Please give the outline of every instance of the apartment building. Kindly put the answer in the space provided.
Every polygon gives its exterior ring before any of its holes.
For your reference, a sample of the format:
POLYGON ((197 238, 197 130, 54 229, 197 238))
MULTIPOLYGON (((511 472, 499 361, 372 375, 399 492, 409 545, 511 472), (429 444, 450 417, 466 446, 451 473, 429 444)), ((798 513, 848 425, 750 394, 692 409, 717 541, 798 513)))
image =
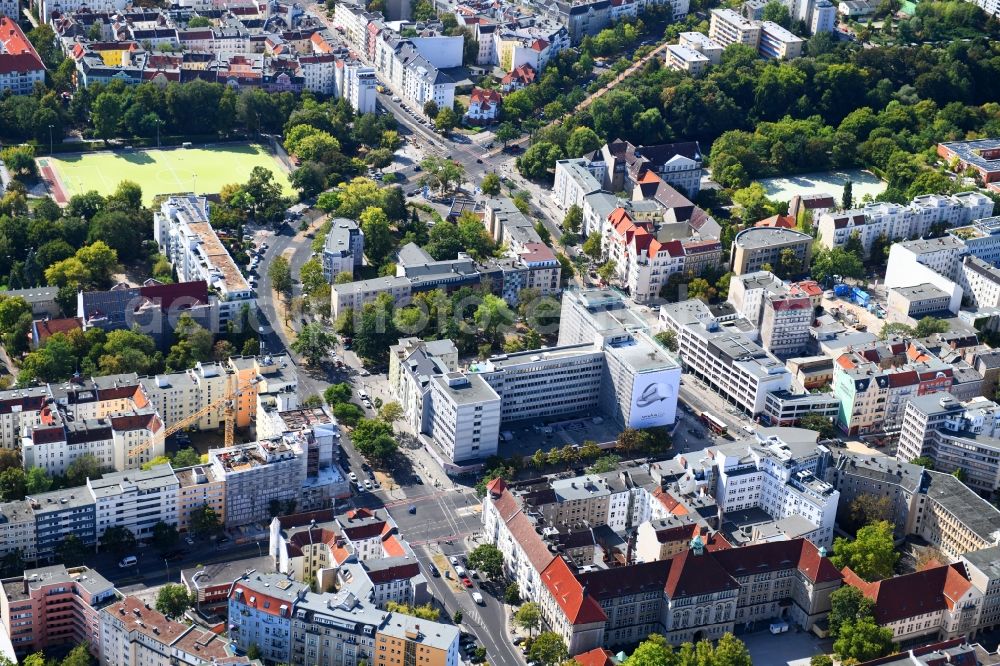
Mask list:
POLYGON ((253 644, 260 646, 263 658, 270 662, 283 662, 291 665, 354 666, 361 664, 401 664, 408 654, 412 662, 458 666, 459 631, 456 627, 379 610, 368 602, 368 584, 352 579, 342 581, 343 587, 335 593, 313 593, 305 583, 298 583, 281 574, 250 573, 235 582, 229 600, 230 635, 235 645, 243 651, 253 644))
POLYGON ((35 520, 35 532, 36 554, 38 560, 47 561, 55 556, 58 548, 66 537, 73 534, 83 545, 92 546, 97 543, 96 526, 96 502, 93 496, 84 485, 50 492, 31 495, 26 498, 35 520))
POLYGON ((401 338, 397 344, 390 347, 388 378, 391 391, 403 409, 403 419, 419 432, 428 427, 424 422, 425 415, 424 402, 430 389, 430 378, 435 375, 442 375, 458 370, 458 355, 457 348, 452 340, 424 341, 418 338, 401 338))
POLYGON ((827 480, 840 491, 840 509, 845 510, 861 495, 888 498, 892 509, 891 516, 897 537, 915 535, 925 540, 953 560, 967 554, 995 546, 1000 532, 1000 512, 971 488, 947 472, 937 472, 893 458, 846 453, 838 458, 836 466, 827 469, 827 480))
POLYGON ((719 44, 724 48, 735 43, 742 44, 756 48, 760 40, 761 27, 759 22, 747 19, 734 10, 723 8, 712 10, 709 33, 709 38, 719 44))
POLYGON ((963 290, 963 295, 967 302, 977 309, 995 308, 1000 306, 1000 269, 975 256, 965 256, 962 262, 960 280, 963 290))
POLYGON ((814 5, 812 16, 809 25, 811 34, 818 34, 824 32, 834 32, 837 22, 837 8, 833 3, 828 0, 817 0, 814 5))
POLYGON ((322 256, 322 268, 324 277, 332 283, 336 277, 342 273, 349 273, 353 277, 355 268, 363 264, 364 254, 364 235, 355 221, 344 218, 336 218, 331 221, 330 230, 327 234, 322 256))
POLYGON ((553 200, 561 209, 566 210, 575 205, 582 209, 585 196, 602 191, 602 185, 588 168, 589 162, 586 158, 573 158, 569 159, 557 160, 555 170, 555 178, 551 196, 553 200))
POLYGON ((271 517, 270 502, 288 503, 297 500, 302 487, 305 458, 283 440, 257 442, 209 451, 209 463, 216 477, 224 479, 226 491, 225 525, 230 526, 243 525, 267 520, 271 517))
POLYGON ((710 65, 718 65, 721 61, 721 57, 724 47, 701 32, 681 32, 678 36, 679 40, 678 45, 702 54, 707 57, 710 65))
POLYGON ((154 236, 161 251, 171 263, 181 281, 205 281, 218 298, 220 328, 236 317, 244 305, 256 309, 255 294, 230 255, 221 242, 209 222, 208 199, 191 194, 186 196, 173 196, 166 199, 154 216, 154 236))
POLYGON ((221 523, 225 524, 226 494, 224 477, 217 476, 216 470, 211 465, 199 465, 193 467, 177 469, 174 472, 179 484, 176 495, 177 521, 177 531, 186 532, 191 530, 193 516, 206 506, 213 510, 221 523))
POLYGON ((444 375, 431 378, 429 400, 425 401, 425 407, 431 410, 429 434, 446 460, 456 464, 480 460, 496 454, 499 439, 501 416, 501 398, 482 376, 472 373, 450 372, 444 375))
POLYGON ((909 401, 902 421, 897 456, 900 460, 911 460, 917 457, 926 456, 934 460, 936 469, 951 471, 961 469, 965 475, 965 483, 980 492, 991 492, 1000 486, 1000 406, 984 397, 963 403, 948 395, 922 395, 909 401))
POLYGON ((732 277, 728 298, 736 310, 759 330, 762 343, 765 349, 782 358, 794 356, 804 351, 810 339, 809 329, 813 320, 813 304, 809 295, 795 285, 788 286, 768 271, 758 271, 732 277))
POLYGON ((378 81, 375 70, 355 61, 344 64, 344 98, 348 100, 354 110, 359 114, 376 113, 376 97, 378 81))
POLYGON ((99 615, 100 625, 100 663, 110 666, 130 666, 136 664, 147 664, 151 666, 199 666, 206 663, 230 664, 234 666, 250 666, 250 661, 245 657, 234 657, 225 638, 197 625, 171 620, 137 597, 124 595, 102 608, 99 615))
POLYGON ((668 45, 665 57, 665 63, 669 68, 687 73, 693 77, 697 77, 704 73, 704 72, 712 62, 710 58, 704 54, 692 48, 680 45, 668 45))
POLYGON ((95 499, 95 521, 97 535, 99 539, 109 527, 125 527, 139 540, 152 539, 154 526, 161 521, 173 526, 178 524, 177 501, 179 482, 169 464, 164 463, 145 470, 137 470, 104 474, 101 479, 88 479, 86 486, 95 499))
POLYGON ((25 561, 36 561, 36 553, 35 519, 30 503, 24 500, 0 503, 0 556, 5 556, 17 551, 25 561))
POLYGON ((790 60, 801 56, 805 40, 795 35, 790 31, 771 21, 761 21, 760 26, 758 52, 764 57, 769 59, 790 60))
POLYGON ((135 469, 165 452, 163 438, 159 434, 163 427, 158 415, 150 407, 130 414, 100 418, 75 420, 72 416, 46 406, 40 413, 41 424, 24 434, 21 441, 22 456, 25 469, 40 467, 51 475, 64 474, 70 465, 81 456, 92 455, 104 466, 118 470, 135 469))
POLYGON ((615 281, 624 287, 635 300, 642 303, 657 299, 661 290, 667 283, 672 274, 682 272, 685 268, 685 248, 680 240, 659 241, 655 225, 651 222, 638 222, 623 208, 618 208, 610 214, 604 226, 602 238, 606 255, 616 268, 615 281))
POLYGON ((39 386, 5 391, 0 391, 0 447, 7 449, 14 449, 21 446, 22 432, 41 425, 41 415, 49 396, 49 386, 39 386))
POLYGON ((706 304, 698 299, 663 305, 660 309, 660 323, 666 328, 675 332, 678 340, 678 351, 686 371, 700 378, 746 414, 755 415, 764 412, 767 394, 791 388, 791 373, 777 358, 739 332, 725 330, 706 304))
MULTIPOLYGON (((993 216, 975 220, 969 225, 956 227, 948 231, 950 238, 960 243, 960 247, 965 251, 960 253, 974 256, 990 264, 997 265, 1000 261, 1000 217, 993 216)), ((941 272, 949 276, 955 273, 950 274, 941 272)))
POLYGON ((349 309, 358 314, 367 303, 373 303, 378 296, 384 293, 392 296, 396 308, 409 304, 412 291, 410 278, 404 277, 388 276, 341 284, 334 284, 331 289, 331 316, 335 318, 349 309))
POLYGON ((967 636, 976 629, 984 594, 971 582, 963 565, 956 563, 930 567, 919 571, 874 582, 865 581, 848 568, 844 568, 844 584, 854 587, 873 603, 872 611, 877 625, 893 630, 893 641, 906 644, 921 639, 948 639, 967 636))
POLYGON ((800 266, 808 266, 811 255, 811 247, 814 239, 809 235, 795 230, 778 227, 752 227, 737 233, 733 241, 731 256, 731 270, 736 276, 765 269, 765 264, 773 268, 781 265, 781 255, 787 249, 792 251, 800 266))
POLYGON ((904 412, 915 398, 928 394, 951 391, 956 382, 953 366, 928 353, 915 342, 896 338, 892 338, 851 349, 835 358, 833 385, 833 394, 841 404, 836 423, 845 432, 852 435, 870 433, 893 432, 899 429, 903 420, 904 412))
POLYGON ((885 202, 869 204, 860 209, 820 214, 817 226, 818 238, 823 246, 828 248, 843 247, 853 235, 857 234, 866 255, 870 252, 875 240, 882 237, 889 241, 916 238, 928 235, 932 227, 939 225, 949 228, 968 224, 973 221, 993 215, 993 201, 981 193, 970 192, 961 196, 933 195, 923 195, 916 197, 906 206, 885 202))
POLYGON ((51 566, 24 570, 23 575, 2 580, 3 594, 0 598, 0 621, 18 656, 22 656, 63 646, 73 647, 88 642, 91 654, 98 655, 100 647, 99 616, 101 607, 115 598, 115 587, 99 573, 86 567, 70 568, 60 564, 51 566))
POLYGON ((20 28, 15 18, 17 11, 5 16, 0 13, 0 93, 8 91, 16 95, 32 94, 36 83, 45 84, 45 66, 34 47, 20 28))
POLYGON ((109 290, 88 292, 78 291, 76 316, 81 320, 84 331, 96 327, 106 331, 139 328, 142 332, 151 336, 161 350, 167 351, 173 341, 174 329, 182 314, 189 316, 198 324, 212 332, 219 332, 217 301, 209 295, 207 282, 203 281, 163 284, 148 278, 141 287, 131 287, 124 283, 118 283, 109 290))
POLYGON ((604 145, 600 150, 583 157, 591 174, 601 182, 603 188, 609 192, 632 191, 649 172, 687 197, 695 198, 700 190, 703 160, 699 144, 695 142, 680 142, 647 146, 636 146, 627 141, 617 139, 604 145))
POLYGON ((462 659, 459 650, 459 629, 453 626, 426 622, 417 618, 396 613, 376 630, 375 641, 375 649, 372 662, 373 666, 395 666, 399 664, 421 663, 430 666, 459 666, 462 659))

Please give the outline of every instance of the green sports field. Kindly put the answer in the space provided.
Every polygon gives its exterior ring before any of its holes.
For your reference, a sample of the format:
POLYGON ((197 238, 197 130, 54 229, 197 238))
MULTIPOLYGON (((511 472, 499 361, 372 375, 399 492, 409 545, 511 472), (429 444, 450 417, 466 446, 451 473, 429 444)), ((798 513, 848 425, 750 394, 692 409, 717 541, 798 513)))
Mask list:
POLYGON ((261 146, 254 144, 225 144, 225 145, 184 148, 156 149, 74 154, 39 159, 42 174, 48 181, 56 199, 65 201, 73 195, 93 190, 105 195, 112 193, 120 181, 127 179, 138 183, 142 187, 144 203, 150 204, 157 195, 196 191, 200 193, 218 193, 225 184, 245 182, 254 167, 261 166, 270 169, 287 194, 293 194, 284 166, 261 146))

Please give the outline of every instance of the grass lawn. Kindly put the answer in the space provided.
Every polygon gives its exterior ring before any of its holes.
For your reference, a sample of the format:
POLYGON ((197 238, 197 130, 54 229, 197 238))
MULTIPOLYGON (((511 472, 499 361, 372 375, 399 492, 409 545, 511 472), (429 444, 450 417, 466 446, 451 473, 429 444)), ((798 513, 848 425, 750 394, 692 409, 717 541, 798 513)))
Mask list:
POLYGON ((262 166, 271 170, 287 195, 293 193, 286 170, 278 160, 257 144, 227 144, 216 146, 70 154, 49 158, 40 158, 40 165, 52 165, 62 186, 54 188, 58 201, 61 188, 66 198, 95 189, 103 195, 111 194, 121 180, 131 180, 141 185, 144 203, 149 204, 159 195, 196 191, 200 193, 218 193, 225 184, 246 182, 253 167, 262 166))

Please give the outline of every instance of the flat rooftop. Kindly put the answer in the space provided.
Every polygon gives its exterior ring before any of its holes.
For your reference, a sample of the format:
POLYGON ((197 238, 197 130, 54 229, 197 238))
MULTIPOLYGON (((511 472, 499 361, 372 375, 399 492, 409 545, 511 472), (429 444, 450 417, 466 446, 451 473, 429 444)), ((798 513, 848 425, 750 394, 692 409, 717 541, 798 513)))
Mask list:
POLYGON ((891 289, 903 297, 911 301, 930 300, 935 299, 946 299, 950 297, 944 291, 929 283, 922 284, 906 287, 896 287, 891 289))
POLYGON ((968 528, 980 538, 993 543, 1000 535, 1000 512, 988 502, 980 497, 976 493, 950 474, 940 472, 928 471, 930 482, 927 491, 928 496, 933 497, 968 528))
POLYGON ((814 240, 811 236, 794 230, 778 227, 751 227, 738 233, 734 240, 734 245, 748 249, 758 249, 774 245, 785 245, 803 242, 810 243, 814 240))

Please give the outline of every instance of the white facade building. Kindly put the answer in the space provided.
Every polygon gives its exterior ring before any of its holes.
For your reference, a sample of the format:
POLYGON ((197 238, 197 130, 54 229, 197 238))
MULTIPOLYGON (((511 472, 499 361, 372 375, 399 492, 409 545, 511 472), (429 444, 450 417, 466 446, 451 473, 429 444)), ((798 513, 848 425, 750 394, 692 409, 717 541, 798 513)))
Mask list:
POLYGON ((96 500, 96 526, 98 539, 109 527, 126 527, 139 541, 153 538, 153 528, 160 521, 176 527, 178 521, 177 496, 180 484, 170 465, 165 462, 148 470, 136 470, 106 474, 101 479, 87 479, 87 486, 96 500))
POLYGON ((237 316, 244 304, 256 309, 255 294, 210 224, 207 198, 193 195, 173 196, 164 201, 159 211, 154 214, 154 235, 161 252, 166 256, 177 272, 180 281, 205 280, 218 298, 220 326, 224 326, 231 319, 237 316))
POLYGON ((501 415, 501 398, 483 378, 476 374, 465 375, 457 371, 431 378, 428 405, 432 414, 430 420, 430 434, 446 458, 455 463, 479 460, 496 454, 499 439, 501 415))

